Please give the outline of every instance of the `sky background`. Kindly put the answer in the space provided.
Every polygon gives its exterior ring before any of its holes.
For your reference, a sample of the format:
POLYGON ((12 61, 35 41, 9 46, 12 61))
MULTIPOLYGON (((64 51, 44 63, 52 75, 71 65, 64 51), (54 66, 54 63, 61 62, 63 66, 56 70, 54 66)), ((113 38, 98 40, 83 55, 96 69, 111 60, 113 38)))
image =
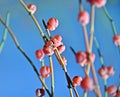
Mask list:
MULTIPOLYGON (((67 61, 67 68, 69 73, 71 77, 78 75, 84 77, 84 73, 81 67, 76 63, 75 58, 69 47, 72 46, 76 52, 81 50, 85 52, 85 47, 82 29, 80 25, 77 20, 77 16, 79 11, 79 7, 78 0, 24 0, 26 4, 34 3, 37 7, 37 11, 35 15, 41 26, 45 32, 42 22, 42 18, 47 22, 48 18, 54 17, 59 20, 59 26, 55 31, 51 32, 52 37, 59 34, 63 37, 63 42, 66 46, 66 50, 61 54, 66 57, 67 61)), ((4 47, 0 55, 0 97, 35 97, 35 90, 41 87, 41 84, 32 68, 29 63, 20 52, 16 47, 10 35, 8 34, 4 47)), ((36 58, 35 53, 36 50, 42 48, 44 44, 42 39, 37 28, 33 22, 33 21, 26 11, 20 3, 19 0, 0 0, 0 16, 5 20, 7 12, 10 11, 10 23, 9 25, 17 38, 21 46, 34 63, 38 70, 39 71, 41 64, 36 58)), ((104 61, 106 66, 110 65, 114 66, 115 70, 115 76, 110 77, 108 80, 108 86, 113 84, 117 86, 120 82, 119 76, 120 72, 120 55, 117 48, 112 41, 113 34, 110 23, 106 17, 102 9, 96 8, 95 15, 95 34, 99 42, 101 51, 104 57, 104 61)), ((64 73, 62 69, 58 63, 54 55, 53 54, 53 59, 55 78, 55 97, 69 97, 69 92, 67 88, 67 83, 64 73)), ((117 32, 120 33, 120 0, 107 0, 106 8, 107 8, 116 25, 117 32)), ((95 66, 97 72, 100 67, 100 64, 97 52, 94 44, 93 47, 93 51, 96 55, 95 66)), ((83 5, 85 10, 90 11, 90 5, 83 0, 83 5)), ((4 25, 0 24, 0 41, 1 41, 4 29, 4 25)), ((103 82, 99 75, 97 74, 98 79, 102 90, 103 95, 103 82)), ((83 91, 81 87, 77 87, 79 93, 81 97, 83 96, 83 91)), ((88 97, 95 97, 94 92, 88 92, 88 97)), ((50 78, 46 78, 46 83, 50 89, 50 78)), ((45 65, 49 65, 48 60, 46 55, 45 58, 45 65)), ((89 25, 87 25, 88 31, 89 29, 89 25)), ((48 97, 47 92, 45 97, 48 97)))

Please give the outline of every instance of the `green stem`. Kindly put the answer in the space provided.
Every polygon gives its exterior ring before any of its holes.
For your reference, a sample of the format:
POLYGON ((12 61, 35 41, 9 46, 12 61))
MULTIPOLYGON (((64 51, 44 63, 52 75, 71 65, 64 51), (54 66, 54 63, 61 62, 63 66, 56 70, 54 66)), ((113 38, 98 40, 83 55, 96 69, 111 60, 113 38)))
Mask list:
POLYGON ((53 67, 52 56, 49 56, 49 60, 51 71, 51 96, 54 97, 54 72, 53 67))
POLYGON ((44 19, 42 21, 47 33, 48 37, 51 38, 52 38, 49 30, 48 30, 45 22, 44 19))
POLYGON ((33 68, 37 76, 41 82, 49 96, 51 97, 51 95, 48 89, 48 88, 42 79, 42 78, 39 74, 37 70, 37 69, 32 61, 28 56, 23 50, 20 46, 17 40, 17 39, 12 31, 5 23, 1 17, 0 18, 1 23, 6 27, 6 28, 14 41, 15 44, 18 49, 28 61, 33 68))
POLYGON ((113 33, 115 36, 117 33, 117 31, 113 20, 109 14, 105 6, 104 5, 103 10, 106 16, 110 22, 112 27, 113 33))
MULTIPOLYGON (((100 50, 99 44, 95 36, 94 37, 94 42, 97 49, 100 61, 101 67, 104 67, 104 62, 102 54, 100 50)), ((104 81, 104 89, 105 93, 104 91, 104 97, 108 97, 108 95, 106 91, 107 81, 106 79, 102 80, 104 81)))
POLYGON ((104 88, 105 94, 104 92, 104 97, 108 97, 108 94, 106 90, 107 82, 106 78, 105 80, 104 78, 104 88))
POLYGON ((41 62, 42 68, 44 65, 44 59, 42 59, 41 62))
MULTIPOLYGON (((113 34, 116 35, 117 35, 117 32, 116 27, 113 20, 109 14, 105 6, 104 5, 103 10, 106 16, 110 22, 112 27, 113 34)), ((118 49, 120 55, 120 46, 118 46, 118 49)))
POLYGON ((87 97, 87 91, 84 91, 84 93, 83 97, 87 97))
MULTIPOLYGON (((2 36, 2 41, 0 43, 0 53, 1 53, 5 42, 7 37, 7 32, 8 34, 6 27, 4 30, 3 38, 2 36)), ((6 19, 6 25, 8 26, 9 25, 10 17, 10 13, 8 11, 6 19)))
POLYGON ((99 44, 95 36, 94 37, 94 42, 98 53, 101 65, 102 66, 104 66, 104 62, 102 54, 100 50, 99 44))

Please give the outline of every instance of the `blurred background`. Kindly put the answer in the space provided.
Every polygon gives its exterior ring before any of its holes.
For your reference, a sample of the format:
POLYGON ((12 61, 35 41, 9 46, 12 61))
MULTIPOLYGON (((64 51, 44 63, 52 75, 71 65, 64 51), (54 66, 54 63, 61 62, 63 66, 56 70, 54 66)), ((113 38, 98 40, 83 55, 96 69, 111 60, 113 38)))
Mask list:
MULTIPOLYGON (((59 20, 59 26, 55 31, 51 32, 52 37, 59 34, 63 37, 63 42, 66 46, 66 50, 61 54, 66 57, 67 61, 67 68, 71 78, 77 75, 84 77, 84 73, 82 68, 76 63, 74 55, 70 49, 70 45, 74 48, 76 52, 81 50, 85 52, 85 47, 82 29, 80 24, 78 23, 77 19, 79 8, 78 0, 24 0, 27 5, 31 3, 35 4, 37 7, 37 11, 35 15, 41 26, 44 31, 45 31, 44 27, 42 23, 42 18, 47 22, 48 18, 54 17, 59 20)), ((42 87, 40 82, 37 77, 33 69, 28 62, 16 47, 10 35, 8 34, 5 44, 1 53, 0 54, 0 97, 36 97, 35 92, 36 89, 42 87)), ((43 47, 44 43, 40 35, 38 30, 33 21, 29 15, 20 3, 19 0, 0 0, 0 16, 5 20, 7 12, 10 11, 10 23, 9 25, 17 38, 21 46, 31 59, 34 63, 39 72, 41 65, 40 61, 36 59, 35 51, 43 47)), ((114 45, 112 40, 113 34, 111 25, 104 13, 102 8, 96 8, 95 15, 95 34, 99 43, 101 51, 104 57, 104 61, 106 66, 110 65, 114 66, 115 70, 115 75, 109 78, 107 84, 108 86, 113 84, 117 86, 120 82, 119 76, 120 72, 119 65, 120 67, 120 55, 116 46, 114 45)), ((63 71, 53 54, 53 59, 55 79, 55 97, 69 97, 69 92, 67 86, 67 82, 63 71)), ((117 32, 120 33, 120 0, 107 0, 106 8, 107 8, 116 25, 117 32)), ((96 53, 95 67, 97 72, 101 65, 99 59, 97 51, 94 44, 93 47, 93 52, 96 53)), ((90 5, 84 0, 83 2, 84 9, 90 12, 90 5)), ((0 23, 0 42, 2 39, 3 32, 5 27, 0 23)), ((102 95, 104 90, 103 86, 103 82, 99 75, 97 74, 98 79, 102 90, 102 95)), ((81 87, 77 87, 79 93, 81 97, 83 96, 83 91, 81 87)), ((46 78, 46 83, 50 89, 50 78, 46 78)), ((95 94, 92 92, 88 92, 88 97, 95 97, 95 94)), ((47 56, 45 56, 45 65, 49 65, 47 56)), ((48 94, 46 93, 45 97, 48 97, 48 94)), ((89 32, 89 24, 87 27, 89 32)))

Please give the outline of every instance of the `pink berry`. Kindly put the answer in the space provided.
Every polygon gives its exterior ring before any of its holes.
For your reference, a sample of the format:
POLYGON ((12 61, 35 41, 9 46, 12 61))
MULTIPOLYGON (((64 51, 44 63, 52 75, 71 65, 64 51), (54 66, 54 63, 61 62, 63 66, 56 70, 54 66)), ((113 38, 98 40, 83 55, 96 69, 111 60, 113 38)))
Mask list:
POLYGON ((52 31, 55 30, 55 29, 58 25, 58 20, 55 18, 50 18, 47 23, 47 29, 52 31))
POLYGON ((109 95, 112 95, 116 93, 117 89, 117 87, 113 85, 112 85, 108 87, 107 88, 106 90, 109 95))
POLYGON ((34 14, 35 13, 37 9, 36 5, 32 4, 30 4, 27 6, 31 14, 34 14))
POLYGON ((107 67, 101 67, 98 71, 98 72, 102 78, 103 79, 107 79, 109 77, 107 73, 108 73, 108 71, 107 67))
POLYGON ((45 93, 44 89, 40 88, 39 88, 37 89, 36 90, 36 96, 38 97, 42 97, 46 94, 45 93))
POLYGON ((120 46, 120 35, 114 35, 113 37, 113 41, 116 46, 120 46))
POLYGON ((92 5, 94 5, 99 8, 104 6, 106 4, 106 0, 87 0, 87 2, 88 2, 92 5))
POLYGON ((50 76, 51 72, 50 66, 42 66, 40 69, 40 73, 43 78, 48 78, 50 76))
POLYGON ((87 75, 86 78, 85 76, 81 82, 81 86, 84 90, 89 91, 93 90, 94 88, 93 80, 89 77, 87 75))
POLYGON ((86 65, 87 63, 87 56, 86 52, 85 52, 80 51, 76 53, 76 62, 82 66, 82 67, 86 65))
POLYGON ((106 4, 106 0, 95 0, 95 6, 99 8, 102 7, 106 4))
POLYGON ((46 55, 53 55, 54 53, 53 49, 50 48, 46 46, 45 47, 44 45, 43 50, 46 55))
POLYGON ((43 49, 44 53, 48 55, 52 55, 54 52, 54 46, 52 41, 50 40, 44 45, 43 49))
POLYGON ((81 85, 82 77, 78 76, 74 76, 72 80, 73 84, 73 86, 80 86, 81 85))
POLYGON ((83 25, 85 25, 89 23, 89 15, 87 11, 80 11, 78 15, 78 21, 83 25))
POLYGON ((107 74, 110 76, 114 75, 115 72, 113 67, 112 66, 108 66, 107 68, 108 70, 107 74))
POLYGON ((65 50, 65 45, 61 45, 57 47, 58 50, 60 54, 64 52, 65 50))
POLYGON ((120 97, 120 92, 119 90, 116 94, 116 97, 120 97))
POLYGON ((62 41, 62 37, 60 35, 56 35, 55 37, 58 41, 62 41))
POLYGON ((40 50, 36 50, 36 56, 38 60, 39 58, 40 62, 43 58, 44 56, 44 53, 42 49, 38 49, 40 50))
POLYGON ((50 25, 51 24, 47 24, 47 29, 51 31, 54 31, 55 29, 55 27, 50 25))
POLYGON ((55 38, 56 37, 54 37, 50 39, 53 43, 54 47, 59 47, 57 46, 63 45, 63 43, 55 38))

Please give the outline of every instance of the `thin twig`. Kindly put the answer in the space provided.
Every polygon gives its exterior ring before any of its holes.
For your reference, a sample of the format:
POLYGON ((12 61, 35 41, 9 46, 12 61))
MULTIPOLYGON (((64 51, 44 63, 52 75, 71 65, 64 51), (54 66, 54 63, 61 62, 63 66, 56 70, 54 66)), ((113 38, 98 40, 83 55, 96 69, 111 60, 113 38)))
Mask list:
POLYGON ((1 23, 6 27, 6 28, 14 41, 15 44, 18 49, 28 61, 33 68, 37 76, 41 82, 49 96, 51 97, 51 95, 48 89, 48 88, 42 79, 42 78, 39 74, 37 70, 37 69, 32 61, 28 56, 23 50, 20 46, 18 42, 16 37, 15 36, 13 32, 5 23, 1 17, 0 18, 1 23))
MULTIPOLYGON (((76 89, 72 84, 72 82, 68 74, 67 69, 64 63, 62 63, 62 65, 64 72, 65 73, 68 84, 68 88, 70 93, 70 96, 73 97, 72 89, 72 87, 75 93, 76 97, 79 97, 79 95, 76 89)), ((56 48, 55 52, 54 50, 56 56, 59 62, 61 59, 61 63, 63 61, 61 57, 57 48, 56 48)), ((44 27, 45 27, 49 38, 53 38, 52 37, 49 30, 47 29, 46 24, 44 20, 45 19, 42 20, 44 27)))
POLYGON ((51 97, 54 97, 54 72, 53 67, 52 56, 49 56, 49 60, 51 71, 51 97))
MULTIPOLYGON (((116 27, 112 18, 109 14, 105 6, 104 5, 103 10, 104 12, 109 21, 110 21, 112 29, 114 35, 117 35, 117 31, 116 27)), ((118 47, 119 55, 120 53, 120 46, 116 46, 118 47)))
POLYGON ((103 7, 102 7, 104 12, 106 16, 110 22, 112 27, 113 33, 115 36, 117 33, 117 32, 114 22, 112 18, 109 14, 105 6, 103 7))
MULTIPOLYGON (((44 59, 42 59, 41 62, 41 67, 45 66, 44 65, 44 59)), ((45 78, 42 77, 43 82, 45 83, 45 78)), ((44 89, 44 86, 42 84, 42 89, 44 89)), ((43 97, 44 97, 44 96, 43 95, 43 97)))
MULTIPOLYGON (((86 72, 86 73, 89 77, 90 67, 92 68, 92 71, 94 79, 96 85, 99 86, 96 74, 95 70, 94 65, 92 62, 91 64, 90 55, 92 51, 93 36, 94 32, 94 5, 92 5, 91 10, 91 15, 90 19, 91 17, 90 24, 90 44, 88 40, 87 30, 86 26, 82 26, 84 34, 84 38, 86 46, 87 51, 89 55, 88 58, 88 59, 90 62, 88 64, 88 68, 86 72)), ((101 94, 100 89, 97 89, 97 92, 95 89, 96 94, 100 97, 101 97, 101 94)), ((80 10, 83 10, 82 1, 83 0, 79 0, 80 6, 80 10)), ((84 96, 87 96, 87 91, 84 91, 84 96)))
MULTIPOLYGON (((4 33, 2 37, 2 41, 0 43, 0 53, 1 53, 5 42, 7 37, 7 32, 8 34, 6 27, 4 30, 4 33)), ((6 19, 6 24, 8 27, 10 18, 10 13, 8 11, 6 19)))
MULTIPOLYGON (((33 20, 39 30, 42 37, 45 43, 46 41, 47 43, 48 39, 42 30, 37 20, 34 16, 34 15, 30 13, 25 3, 22 1, 24 0, 20 0, 20 2, 26 10, 28 12, 29 12, 29 13, 33 20)), ((55 48, 54 52, 56 56, 57 59, 59 59, 57 60, 61 62, 62 66, 63 69, 66 74, 67 70, 65 64, 62 59, 57 48, 55 48)), ((80 97, 78 95, 75 96, 80 97)), ((68 75, 69 79, 71 78, 69 77, 68 75)), ((73 87, 74 91, 76 90, 74 89, 73 87)))
MULTIPOLYGON (((102 54, 100 50, 99 44, 95 36, 94 37, 94 42, 99 56, 101 67, 104 67, 104 62, 102 54)), ((104 89, 105 93, 104 91, 104 97, 108 97, 106 90, 107 82, 107 80, 105 79, 103 79, 104 83, 104 89)))
MULTIPOLYGON (((94 17, 95 13, 95 6, 93 5, 91 5, 91 9, 90 22, 90 53, 91 55, 93 42, 94 34, 94 19, 95 15, 94 17)), ((96 85, 98 88, 95 89, 95 91, 98 97, 102 97, 101 92, 100 90, 98 81, 95 69, 94 65, 92 62, 91 67, 92 71, 94 80, 96 85)), ((89 70, 89 69, 88 68, 88 70, 89 70)))
POLYGON ((38 29, 40 33, 40 34, 45 42, 47 41, 46 38, 45 34, 44 33, 37 20, 33 14, 32 15, 30 11, 29 13, 29 10, 26 5, 23 1, 24 0, 20 0, 21 5, 24 7, 31 17, 38 29))

